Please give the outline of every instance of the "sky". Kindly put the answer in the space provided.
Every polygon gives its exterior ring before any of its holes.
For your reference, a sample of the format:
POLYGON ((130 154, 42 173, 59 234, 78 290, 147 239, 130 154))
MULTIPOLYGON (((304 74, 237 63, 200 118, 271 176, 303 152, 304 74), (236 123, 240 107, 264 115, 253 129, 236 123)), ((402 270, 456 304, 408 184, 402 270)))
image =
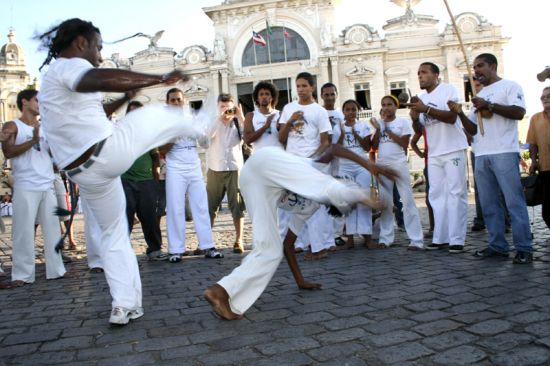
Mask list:
MULTIPOLYGON (((6 43, 8 31, 11 25, 15 30, 16 40, 25 50, 27 59, 27 71, 34 77, 39 77, 38 69, 47 54, 43 51, 38 51, 38 43, 32 39, 34 34, 43 32, 65 19, 76 17, 91 21, 101 30, 104 42, 117 40, 139 32, 152 35, 161 30, 166 30, 157 45, 164 47, 171 47, 178 53, 188 46, 198 44, 212 49, 214 34, 212 22, 203 11, 203 7, 220 5, 224 0, 164 0, 159 2, 148 0, 98 0, 92 1, 58 0, 0 0, 0 44, 6 43)), ((548 23, 550 11, 550 0, 524 0, 520 2, 497 0, 447 0, 455 16, 468 10, 479 14, 495 25, 501 25, 503 35, 511 39, 504 47, 504 60, 498 60, 504 64, 504 77, 519 82, 526 94, 528 114, 532 114, 542 109, 539 97, 544 86, 550 86, 550 80, 543 83, 536 81, 536 74, 550 64, 550 47, 540 38, 547 37, 548 32, 540 31, 548 23)), ((367 24, 377 30, 380 36, 384 36, 383 26, 389 19, 403 15, 405 10, 387 0, 333 0, 336 7, 336 24, 333 31, 338 34, 347 26, 358 23, 367 24)), ((431 15, 438 19, 440 32, 450 20, 443 0, 423 0, 412 9, 418 14, 431 15)), ((149 41, 145 38, 136 38, 114 45, 104 44, 103 58, 107 58, 114 53, 120 53, 122 57, 129 57, 147 47, 149 41)))

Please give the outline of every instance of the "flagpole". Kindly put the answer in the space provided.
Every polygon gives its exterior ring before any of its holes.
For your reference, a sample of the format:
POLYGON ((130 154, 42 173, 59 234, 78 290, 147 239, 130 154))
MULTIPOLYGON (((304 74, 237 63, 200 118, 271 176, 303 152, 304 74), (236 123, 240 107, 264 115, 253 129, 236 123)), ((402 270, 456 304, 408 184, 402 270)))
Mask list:
MULTIPOLYGON (((285 63, 288 62, 287 58, 286 39, 286 28, 283 22, 283 35, 284 55, 284 59, 285 63)), ((285 77, 285 78, 287 89, 287 98, 289 104, 292 100, 291 99, 290 89, 289 76, 285 77)))
POLYGON ((284 52, 284 59, 285 63, 287 62, 287 58, 286 41, 286 29, 283 23, 283 36, 284 52))
POLYGON ((268 50, 268 61, 270 65, 271 63, 271 59, 270 44, 270 40, 269 33, 270 32, 266 31, 267 44, 268 50))

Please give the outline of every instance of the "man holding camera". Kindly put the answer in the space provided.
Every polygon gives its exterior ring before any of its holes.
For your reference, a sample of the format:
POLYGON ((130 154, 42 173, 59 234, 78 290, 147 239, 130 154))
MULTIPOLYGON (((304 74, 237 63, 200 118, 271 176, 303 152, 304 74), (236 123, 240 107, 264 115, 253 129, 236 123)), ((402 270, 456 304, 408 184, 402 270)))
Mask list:
POLYGON ((228 203, 233 219, 236 233, 233 253, 244 253, 244 248, 242 242, 242 238, 244 223, 244 202, 239 190, 239 173, 244 164, 242 152, 242 142, 240 137, 243 130, 244 117, 240 106, 236 105, 233 96, 229 94, 223 93, 218 96, 218 120, 211 135, 210 147, 207 152, 207 189, 209 211, 212 227, 224 195, 227 193, 228 203))

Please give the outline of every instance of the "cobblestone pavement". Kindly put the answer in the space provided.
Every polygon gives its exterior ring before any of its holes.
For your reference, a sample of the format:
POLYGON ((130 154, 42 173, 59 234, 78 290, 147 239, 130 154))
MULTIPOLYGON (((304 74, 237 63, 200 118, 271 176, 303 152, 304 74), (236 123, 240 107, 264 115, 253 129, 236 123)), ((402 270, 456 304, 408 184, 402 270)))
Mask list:
MULTIPOLYGON (((404 233, 398 232, 395 246, 385 250, 367 250, 359 243, 354 250, 339 251, 320 261, 300 263, 306 279, 323 283, 323 290, 310 292, 298 290, 286 264, 282 264, 267 289, 242 321, 226 322, 215 317, 202 295, 204 289, 240 264, 242 256, 230 253, 233 240, 232 222, 227 212, 220 217, 215 228, 218 245, 224 249, 226 259, 214 260, 196 256, 187 257, 179 264, 145 261, 143 238, 139 229, 134 230, 133 243, 139 256, 143 286, 145 316, 124 327, 109 327, 110 298, 104 275, 88 273, 83 248, 69 254, 74 261, 66 266, 78 275, 74 278, 45 281, 43 264, 37 264, 37 282, 18 289, 0 290, 0 365, 24 364, 93 365, 344 365, 550 365, 550 359, 550 232, 540 220, 540 208, 534 212, 539 221, 534 224, 536 259, 532 265, 515 265, 509 260, 477 260, 471 256, 472 250, 486 246, 486 232, 468 233, 466 252, 452 255, 444 251, 407 252, 404 233)), ((0 235, 0 257, 6 269, 11 269, 9 233, 0 235)), ((79 217, 76 228, 77 241, 83 244, 82 221, 79 217)), ((250 226, 247 222, 246 244, 251 242, 250 226)), ((422 207, 423 222, 427 223, 426 210, 422 207)), ((11 231, 11 222, 8 218, 6 227, 11 231)))

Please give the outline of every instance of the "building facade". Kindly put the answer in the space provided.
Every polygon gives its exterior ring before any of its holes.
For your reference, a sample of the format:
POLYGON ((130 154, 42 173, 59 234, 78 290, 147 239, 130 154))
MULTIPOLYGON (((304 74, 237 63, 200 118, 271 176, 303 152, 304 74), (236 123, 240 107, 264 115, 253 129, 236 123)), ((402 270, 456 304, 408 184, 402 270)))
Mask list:
MULTIPOLYGON (((122 59, 116 54, 104 63, 105 67, 117 67, 146 72, 167 72, 179 67, 191 76, 191 81, 183 88, 187 99, 196 108, 209 95, 217 96, 221 91, 236 95, 246 112, 253 109, 252 92, 254 85, 261 80, 272 80, 280 90, 279 107, 296 98, 295 76, 305 70, 316 77, 318 90, 323 83, 331 82, 338 86, 340 101, 355 99, 363 106, 362 116, 366 117, 378 111, 380 98, 389 93, 397 95, 404 91, 412 95, 420 92, 416 75, 419 64, 428 60, 440 66, 442 81, 453 84, 461 91, 464 101, 469 101, 466 63, 451 24, 447 24, 443 32, 438 31, 438 20, 429 15, 417 15, 411 7, 410 1, 402 1, 405 11, 403 16, 388 20, 383 27, 384 38, 369 24, 352 24, 341 30, 335 30, 335 9, 332 0, 226 0, 220 5, 203 9, 212 20, 216 36, 212 50, 202 45, 192 45, 177 53, 171 48, 159 47, 152 41, 148 48, 127 59, 122 59), (253 32, 257 32, 256 41, 253 40, 253 32)), ((456 22, 461 32, 470 60, 481 52, 492 52, 501 61, 503 45, 509 40, 501 35, 501 27, 492 24, 478 14, 468 12, 456 15, 456 22)), ((166 86, 144 90, 143 101, 164 101, 166 86)), ((501 62, 499 72, 503 74, 501 62)))

